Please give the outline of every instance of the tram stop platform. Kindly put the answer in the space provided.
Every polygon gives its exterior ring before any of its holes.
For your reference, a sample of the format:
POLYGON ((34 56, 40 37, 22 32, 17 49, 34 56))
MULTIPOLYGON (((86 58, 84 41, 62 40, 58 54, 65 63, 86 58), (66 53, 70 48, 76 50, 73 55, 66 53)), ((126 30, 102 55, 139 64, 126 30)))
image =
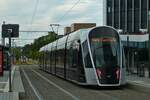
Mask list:
POLYGON ((136 75, 127 75, 126 77, 127 79, 128 87, 134 89, 138 91, 144 92, 150 94, 150 78, 146 77, 140 77, 136 75))
POLYGON ((19 95, 22 95, 24 92, 25 94, 25 92, 21 78, 19 68, 18 66, 14 66, 13 65, 11 74, 12 76, 11 80, 12 82, 12 92, 9 92, 9 71, 4 71, 4 72, 3 76, 0 76, 0 100, 19 100, 19 95))

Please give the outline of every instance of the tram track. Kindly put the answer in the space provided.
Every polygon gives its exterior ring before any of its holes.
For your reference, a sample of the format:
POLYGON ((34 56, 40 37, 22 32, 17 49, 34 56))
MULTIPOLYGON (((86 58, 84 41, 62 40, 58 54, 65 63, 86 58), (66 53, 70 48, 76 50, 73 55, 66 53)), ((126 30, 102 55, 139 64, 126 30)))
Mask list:
MULTIPOLYGON (((30 99, 33 100, 63 100, 61 96, 65 97, 64 98, 64 100, 76 100, 78 99, 73 99, 64 93, 59 90, 55 87, 50 84, 46 81, 42 79, 42 78, 38 76, 33 72, 31 70, 33 69, 23 69, 25 68, 21 69, 24 75, 28 77, 31 82, 30 84, 28 81, 28 84, 31 88, 30 89, 34 92, 29 95, 36 95, 36 99, 34 98, 35 99, 30 99), (32 87, 31 85, 32 83, 32 87), (28 75, 25 75, 26 74, 28 75)), ((29 89, 26 91, 27 93, 29 89)))
POLYGON ((31 81, 28 76, 26 72, 25 73, 24 69, 22 69, 24 75, 31 88, 38 99, 39 100, 45 100, 43 98, 36 89, 31 82, 31 81))
MULTIPOLYGON (((27 74, 31 74, 27 76, 29 77, 31 81, 32 79, 31 77, 38 77, 38 80, 41 81, 42 81, 41 86, 42 89, 43 87, 42 83, 49 83, 49 84, 51 87, 47 87, 47 92, 52 86, 56 88, 56 87, 58 88, 62 88, 60 89, 55 89, 55 90, 53 89, 53 92, 58 92, 53 96, 58 97, 63 97, 60 99, 60 98, 56 100, 98 100, 101 98, 103 100, 119 100, 115 98, 108 95, 102 93, 98 95, 96 94, 98 93, 90 92, 85 88, 80 88, 82 87, 75 85, 77 84, 73 84, 65 80, 63 80, 57 77, 53 76, 51 76, 51 75, 39 70, 30 68, 28 69, 23 69, 25 70, 27 74), (67 94, 68 96, 66 99, 65 96, 61 94, 60 96, 59 93, 60 92, 64 94, 67 94), (46 75, 50 76, 49 77, 48 79, 46 75), (56 86, 54 86, 52 85, 56 84, 54 85, 56 86), (46 82, 49 81, 51 82, 46 82), (32 72, 32 76, 31 75, 32 72), (51 81, 52 80, 54 81, 51 81), (61 84, 63 85, 60 85, 61 84)), ((37 88, 41 88, 36 86, 35 86, 41 95, 44 97, 45 97, 47 96, 43 96, 44 94, 39 91, 43 91, 45 90, 39 89, 37 88)), ((47 98, 44 98, 44 100, 50 100, 48 99, 55 100, 55 98, 53 98, 47 97, 47 98)), ((49 93, 52 93, 51 95, 53 95, 52 90, 51 92, 50 90, 49 93)), ((34 82, 33 85, 35 85, 34 82)))
POLYGON ((80 86, 69 82, 65 80, 59 78, 50 74, 44 72, 40 70, 36 67, 32 66, 32 68, 30 65, 30 68, 26 68, 24 69, 28 75, 30 79, 33 83, 41 95, 44 95, 44 98, 46 94, 40 92, 40 91, 44 91, 46 89, 49 95, 51 95, 51 96, 46 96, 48 97, 43 99, 45 100, 49 100, 48 98, 52 98, 51 99, 51 100, 55 100, 58 96, 63 98, 56 99, 59 100, 142 100, 148 100, 146 99, 150 97, 150 95, 137 91, 130 89, 127 87, 125 87, 117 89, 98 89, 86 87, 80 86), (35 83, 31 80, 36 78, 39 82, 42 82, 39 88, 35 83), (53 99, 52 96, 53 94, 54 95, 53 99))
POLYGON ((50 84, 57 88, 61 91, 65 93, 71 97, 72 97, 72 99, 76 100, 80 100, 80 99, 69 92, 65 90, 56 84, 45 77, 41 75, 41 74, 36 71, 32 69, 31 68, 32 72, 33 72, 46 81, 50 84))

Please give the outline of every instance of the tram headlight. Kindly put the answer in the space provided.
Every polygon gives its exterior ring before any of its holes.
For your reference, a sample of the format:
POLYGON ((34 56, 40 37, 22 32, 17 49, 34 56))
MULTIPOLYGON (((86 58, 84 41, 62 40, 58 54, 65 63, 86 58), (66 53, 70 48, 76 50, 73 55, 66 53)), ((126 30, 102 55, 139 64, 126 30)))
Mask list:
POLYGON ((119 81, 120 77, 120 69, 117 69, 116 72, 116 77, 119 81))
POLYGON ((100 69, 96 69, 97 76, 101 79, 102 77, 102 71, 100 69))

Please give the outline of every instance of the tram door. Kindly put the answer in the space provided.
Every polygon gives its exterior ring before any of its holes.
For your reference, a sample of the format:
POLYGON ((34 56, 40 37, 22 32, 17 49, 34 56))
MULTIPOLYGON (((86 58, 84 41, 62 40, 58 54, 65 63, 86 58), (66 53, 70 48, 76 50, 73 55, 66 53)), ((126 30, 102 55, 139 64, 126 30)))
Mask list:
POLYGON ((81 44, 79 45, 78 58, 78 74, 79 82, 85 82, 85 74, 83 65, 82 56, 81 44))

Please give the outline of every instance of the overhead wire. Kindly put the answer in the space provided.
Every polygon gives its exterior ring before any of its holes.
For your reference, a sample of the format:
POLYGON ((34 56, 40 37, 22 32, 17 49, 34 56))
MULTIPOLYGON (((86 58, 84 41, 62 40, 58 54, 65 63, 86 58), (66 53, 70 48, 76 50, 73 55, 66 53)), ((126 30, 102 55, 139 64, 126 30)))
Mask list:
MULTIPOLYGON (((35 17, 37 12, 39 1, 40 0, 36 0, 35 7, 34 6, 33 16, 32 14, 30 25, 32 26, 34 22, 35 17)), ((68 15, 77 4, 80 4, 78 3, 82 0, 77 0, 77 2, 75 2, 73 6, 66 11, 66 13, 63 13, 65 14, 61 17, 60 18, 58 21, 59 22, 64 19, 66 15, 68 15)), ((30 29, 31 31, 29 32, 32 32, 32 29, 30 29)), ((25 40, 26 40, 26 39, 25 38, 25 40)))
POLYGON ((39 0, 36 0, 35 6, 34 9, 33 14, 31 18, 31 23, 30 24, 32 25, 34 21, 36 15, 39 2, 39 0))
POLYGON ((63 13, 65 14, 61 17, 60 18, 58 21, 59 22, 64 19, 66 15, 70 13, 71 10, 72 12, 72 9, 82 0, 77 0, 79 1, 75 2, 75 4, 70 8, 65 12, 67 13, 63 13))

